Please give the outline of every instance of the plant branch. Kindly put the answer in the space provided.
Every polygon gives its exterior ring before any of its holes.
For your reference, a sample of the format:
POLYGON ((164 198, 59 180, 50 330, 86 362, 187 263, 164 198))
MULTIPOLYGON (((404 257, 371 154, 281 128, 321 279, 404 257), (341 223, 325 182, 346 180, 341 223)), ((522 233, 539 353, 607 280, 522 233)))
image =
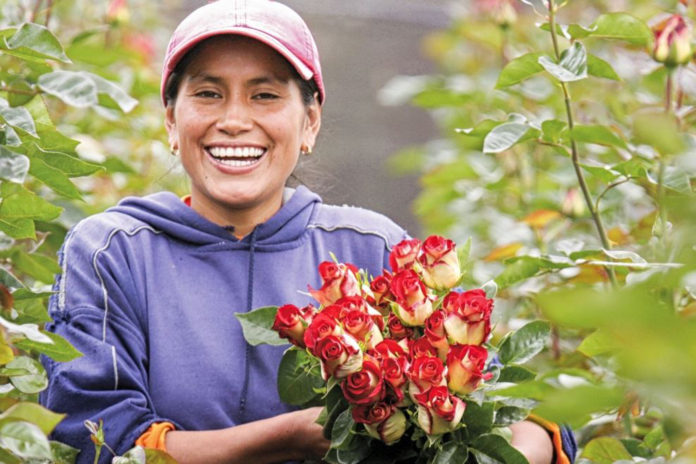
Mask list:
POLYGON ((618 181, 612 183, 607 186, 600 194, 596 199, 595 204, 595 210, 599 211, 599 204, 602 197, 612 189, 626 182, 627 182, 634 178, 632 176, 628 176, 618 181))
POLYGON ((30 18, 30 22, 34 23, 36 20, 39 14, 43 1, 44 0, 36 0, 36 2, 30 18))
MULTIPOLYGON (((571 138, 571 157, 573 166, 586 204, 590 212, 603 247, 608 250, 612 249, 609 241, 601 218, 598 213, 593 201, 579 162, 579 155, 576 141, 571 138)), ((560 61, 560 54, 556 30, 555 19, 555 7, 554 0, 548 0, 549 6, 549 19, 550 29, 556 60, 560 61)), ((564 82, 559 82, 563 92, 567 119, 569 130, 572 130, 574 126, 574 120, 571 103, 571 99, 567 84, 564 82)), ((616 277, 613 269, 608 268, 607 271, 612 284, 616 286, 616 277)))

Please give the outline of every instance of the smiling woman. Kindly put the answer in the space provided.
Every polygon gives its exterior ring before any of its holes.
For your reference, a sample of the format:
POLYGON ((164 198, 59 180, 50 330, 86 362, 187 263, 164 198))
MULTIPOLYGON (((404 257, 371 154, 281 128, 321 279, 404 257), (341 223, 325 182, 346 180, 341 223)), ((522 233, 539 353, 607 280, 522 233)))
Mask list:
MULTIPOLYGON (((181 199, 169 192, 123 199, 117 206, 80 222, 69 232, 60 254, 63 272, 56 282, 49 310, 54 321, 46 328, 67 338, 84 356, 66 364, 43 359, 51 381, 40 402, 68 416, 56 427, 53 437, 80 449, 79 463, 94 463, 94 449, 83 422, 104 420, 105 441, 120 454, 136 444, 166 450, 181 463, 265 463, 322 458, 330 445, 316 421, 320 409, 297 410, 281 401, 276 386, 278 366, 285 347, 248 345, 235 314, 259 307, 290 303, 302 308, 310 304, 312 296, 296 291, 306 286, 306 276, 315 275, 314 288, 321 286, 315 268, 333 256, 377 276, 389 267, 389 250, 408 236, 402 228, 380 214, 356 207, 324 205, 319 196, 302 186, 292 190, 285 185, 302 154, 311 154, 319 131, 325 94, 316 45, 303 19, 283 4, 267 0, 220 0, 201 7, 186 17, 173 33, 164 62, 161 92, 166 111, 165 122, 172 151, 178 153, 191 182, 191 195, 181 199)), ((549 435, 539 426, 529 423, 515 437, 534 463, 550 462, 552 451, 549 435)), ((98 462, 108 462, 111 458, 103 454, 98 462)))

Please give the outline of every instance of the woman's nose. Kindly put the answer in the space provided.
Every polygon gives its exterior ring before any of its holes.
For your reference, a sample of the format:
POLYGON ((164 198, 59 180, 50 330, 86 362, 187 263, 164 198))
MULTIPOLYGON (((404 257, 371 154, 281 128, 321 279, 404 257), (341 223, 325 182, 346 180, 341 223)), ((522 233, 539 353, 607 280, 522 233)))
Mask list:
POLYGON ((249 106, 244 102, 237 98, 234 98, 227 101, 221 114, 217 122, 217 128, 222 131, 230 134, 234 134, 250 130, 253 125, 251 113, 249 106))

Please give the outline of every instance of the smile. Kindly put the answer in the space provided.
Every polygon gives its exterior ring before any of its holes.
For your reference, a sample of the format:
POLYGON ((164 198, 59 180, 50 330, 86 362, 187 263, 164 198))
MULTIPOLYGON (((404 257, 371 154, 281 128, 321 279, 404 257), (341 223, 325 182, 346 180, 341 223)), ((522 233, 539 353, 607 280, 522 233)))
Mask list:
POLYGON ((245 167, 253 165, 260 160, 262 156, 266 153, 266 149, 257 147, 244 146, 246 147, 209 147, 207 150, 211 157, 220 163, 232 167, 245 167))

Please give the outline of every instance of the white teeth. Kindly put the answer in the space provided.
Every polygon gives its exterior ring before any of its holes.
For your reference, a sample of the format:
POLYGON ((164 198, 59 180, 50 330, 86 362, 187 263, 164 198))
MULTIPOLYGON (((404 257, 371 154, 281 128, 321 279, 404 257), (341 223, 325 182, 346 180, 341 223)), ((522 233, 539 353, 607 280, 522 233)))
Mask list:
POLYGON ((257 162, 257 159, 253 158, 248 159, 250 160, 223 159, 219 160, 221 164, 232 167, 243 167, 250 166, 257 162))
POLYGON ((208 150, 213 157, 222 159, 227 158, 256 158, 262 156, 265 152, 264 148, 252 147, 245 146, 247 147, 210 147, 208 150))

